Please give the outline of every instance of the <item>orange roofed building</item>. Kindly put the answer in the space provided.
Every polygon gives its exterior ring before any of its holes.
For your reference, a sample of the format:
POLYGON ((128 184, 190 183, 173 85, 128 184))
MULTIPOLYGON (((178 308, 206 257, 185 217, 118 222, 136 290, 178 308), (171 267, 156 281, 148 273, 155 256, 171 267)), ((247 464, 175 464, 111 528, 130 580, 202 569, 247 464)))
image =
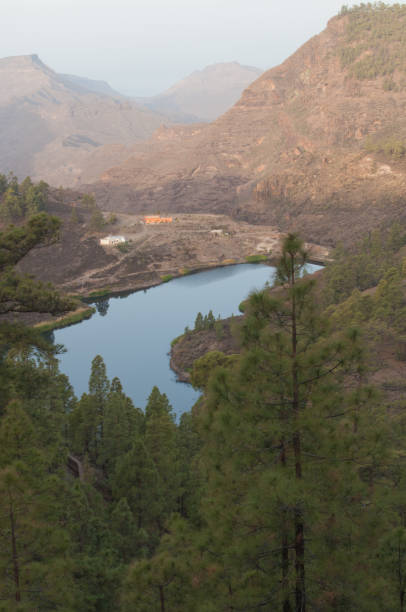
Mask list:
POLYGON ((162 217, 159 215, 153 215, 149 216, 144 216, 144 224, 148 224, 171 223, 173 219, 171 218, 173 217, 162 217))

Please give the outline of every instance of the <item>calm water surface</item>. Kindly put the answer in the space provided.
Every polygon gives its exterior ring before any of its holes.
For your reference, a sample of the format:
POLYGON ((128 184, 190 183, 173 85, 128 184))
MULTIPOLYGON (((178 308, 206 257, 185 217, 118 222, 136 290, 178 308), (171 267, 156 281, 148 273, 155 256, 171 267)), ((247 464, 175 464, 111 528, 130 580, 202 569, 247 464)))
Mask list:
MULTIPOLYGON (((55 331, 55 342, 63 344, 68 351, 60 357, 60 370, 68 375, 77 395, 87 391, 92 359, 98 354, 103 356, 110 380, 116 376, 120 378, 125 393, 131 397, 137 406, 144 408, 152 387, 157 384, 161 392, 165 392, 178 415, 191 408, 199 394, 189 385, 177 382, 175 375, 169 367, 170 340, 183 333, 185 326, 193 328, 196 315, 199 311, 206 315, 211 308, 215 316, 227 317, 238 313, 238 306, 251 290, 262 288, 266 281, 272 282, 274 269, 261 264, 253 265, 242 264, 206 271, 177 279, 145 291, 139 291, 125 297, 116 297, 108 299, 108 310, 104 317, 97 313, 92 318, 77 325, 55 331)), ((308 266, 310 272, 317 266, 308 266)))

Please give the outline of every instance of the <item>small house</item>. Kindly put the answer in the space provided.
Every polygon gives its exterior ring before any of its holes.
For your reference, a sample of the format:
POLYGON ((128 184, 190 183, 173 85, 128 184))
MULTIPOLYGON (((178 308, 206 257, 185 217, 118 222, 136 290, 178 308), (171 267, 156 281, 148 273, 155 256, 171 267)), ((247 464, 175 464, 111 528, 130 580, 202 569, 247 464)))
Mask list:
POLYGON ((162 217, 159 215, 151 215, 147 216, 144 216, 144 223, 147 224, 153 224, 168 223, 172 223, 172 217, 162 217))
POLYGON ((120 235, 114 236, 110 235, 108 236, 100 239, 100 245, 105 246, 115 246, 121 243, 125 243, 126 241, 125 237, 120 235))

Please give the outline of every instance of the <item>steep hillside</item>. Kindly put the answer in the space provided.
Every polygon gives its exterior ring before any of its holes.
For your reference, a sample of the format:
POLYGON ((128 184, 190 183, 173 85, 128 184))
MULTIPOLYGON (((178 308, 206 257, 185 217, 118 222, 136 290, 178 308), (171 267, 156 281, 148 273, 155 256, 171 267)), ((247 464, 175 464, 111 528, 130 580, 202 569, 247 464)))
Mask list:
POLYGON ((184 79, 174 85, 162 94, 149 98, 139 98, 138 101, 152 110, 165 114, 177 120, 181 120, 186 123, 205 121, 212 121, 228 110, 239 98, 243 90, 264 72, 258 68, 241 65, 237 62, 215 64, 194 72, 184 79))
POLYGON ((14 171, 21 177, 27 175, 45 180, 56 185, 73 185, 96 178, 102 170, 128 157, 133 144, 150 136, 157 127, 169 120, 114 94, 107 95, 108 90, 95 82, 59 75, 44 65, 36 55, 5 58, 0 60, 0 130, 2 136, 0 146, 0 172, 14 171))
POLYGON ((247 88, 235 106, 210 125, 160 130, 150 143, 149 150, 136 153, 124 163, 103 174, 101 181, 91 189, 121 210, 155 210, 225 212, 250 221, 274 223, 285 229, 301 230, 310 241, 351 241, 355 235, 390 219, 403 219, 406 215, 403 203, 406 185, 406 55, 403 42, 406 36, 406 5, 385 6, 381 4, 375 7, 365 5, 348 10, 330 20, 326 29, 308 42, 281 65, 268 71, 247 88))

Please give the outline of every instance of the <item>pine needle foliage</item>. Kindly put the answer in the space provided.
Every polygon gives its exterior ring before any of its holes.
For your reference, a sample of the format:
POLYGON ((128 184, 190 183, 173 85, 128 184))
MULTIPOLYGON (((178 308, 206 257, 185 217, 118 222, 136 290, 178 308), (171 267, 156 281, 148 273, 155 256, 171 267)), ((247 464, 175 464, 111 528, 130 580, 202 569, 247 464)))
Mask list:
POLYGON ((281 286, 277 298, 265 291, 253 293, 247 303, 247 314, 242 331, 244 351, 238 369, 218 369, 211 381, 206 405, 204 459, 208 485, 203 504, 203 514, 207 522, 207 556, 216 565, 218 609, 289 610, 323 609, 346 610, 380 610, 372 597, 365 603, 360 566, 367 562, 367 545, 376 530, 375 507, 360 468, 367 470, 385 450, 384 434, 374 428, 381 418, 370 389, 362 385, 362 353, 356 329, 332 335, 328 320, 320 314, 314 298, 314 281, 306 279, 297 280, 307 257, 300 240, 293 234, 286 239, 277 273, 277 282, 281 286))

